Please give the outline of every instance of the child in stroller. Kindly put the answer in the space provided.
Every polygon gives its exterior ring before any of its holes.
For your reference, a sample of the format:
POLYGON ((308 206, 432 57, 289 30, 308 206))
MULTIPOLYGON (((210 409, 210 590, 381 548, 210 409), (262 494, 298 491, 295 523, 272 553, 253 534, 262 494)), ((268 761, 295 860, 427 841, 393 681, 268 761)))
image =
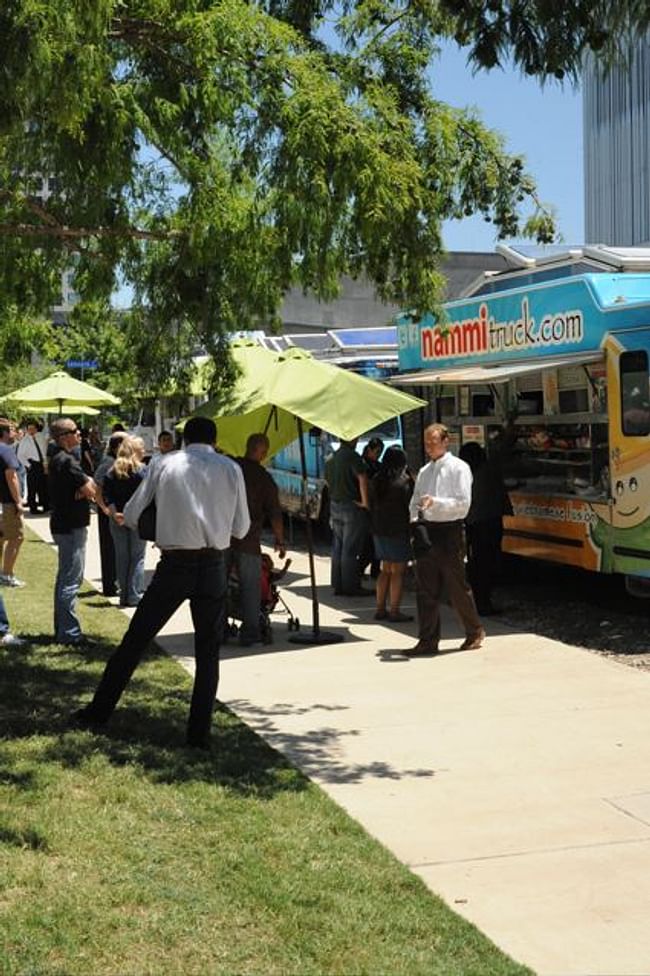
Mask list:
MULTIPOLYGON (((261 599, 259 617, 259 627, 263 643, 268 645, 273 640, 270 616, 279 602, 288 615, 287 625, 289 630, 299 630, 300 624, 298 618, 294 617, 281 595, 277 584, 286 575, 292 560, 287 558, 281 570, 276 568, 270 555, 263 553, 261 557, 261 599)), ((239 580, 234 563, 230 569, 228 577, 227 602, 227 619, 225 629, 225 640, 238 634, 239 628, 235 621, 241 619, 241 611, 239 599, 239 580)))

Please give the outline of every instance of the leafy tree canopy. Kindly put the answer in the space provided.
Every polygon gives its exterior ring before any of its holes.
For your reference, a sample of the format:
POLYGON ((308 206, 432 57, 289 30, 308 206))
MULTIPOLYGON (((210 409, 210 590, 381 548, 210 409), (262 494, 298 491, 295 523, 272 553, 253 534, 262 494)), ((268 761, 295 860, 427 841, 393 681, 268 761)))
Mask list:
POLYGON ((618 36, 648 19, 644 4, 570 0, 561 5, 545 0, 259 0, 4 0, 0 12, 3 55, 0 70, 0 291, 5 309, 14 306, 22 313, 43 312, 57 297, 61 270, 78 254, 76 289, 92 310, 108 300, 120 272, 135 290, 133 329, 151 333, 150 353, 173 344, 180 332, 182 349, 199 342, 217 355, 223 332, 272 321, 285 289, 296 283, 324 298, 335 294, 340 274, 367 274, 383 297, 419 307, 434 306, 440 295, 441 221, 477 213, 492 221, 500 237, 528 233, 545 242, 554 237, 553 217, 540 205, 521 158, 507 154, 501 139, 474 115, 435 100, 427 73, 442 37, 469 45, 473 67, 490 67, 507 59, 538 77, 576 75, 585 50, 599 50, 612 58, 618 36), (49 199, 36 195, 42 174, 52 177, 49 199))

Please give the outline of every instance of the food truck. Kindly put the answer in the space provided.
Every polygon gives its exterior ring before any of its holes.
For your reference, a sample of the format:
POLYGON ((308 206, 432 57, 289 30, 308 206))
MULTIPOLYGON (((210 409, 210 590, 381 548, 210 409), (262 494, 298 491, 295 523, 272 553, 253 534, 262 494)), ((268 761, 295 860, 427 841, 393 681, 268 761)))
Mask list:
POLYGON ((431 400, 430 417, 448 425, 455 448, 473 439, 490 451, 498 445, 514 514, 504 518, 503 550, 512 553, 576 566, 599 572, 624 574, 629 591, 639 595, 650 595, 650 388, 648 370, 650 351, 650 248, 615 249, 599 246, 557 250, 497 248, 510 262, 508 272, 482 276, 464 298, 447 304, 438 320, 429 313, 418 320, 405 314, 398 319, 399 375, 391 381, 431 400))

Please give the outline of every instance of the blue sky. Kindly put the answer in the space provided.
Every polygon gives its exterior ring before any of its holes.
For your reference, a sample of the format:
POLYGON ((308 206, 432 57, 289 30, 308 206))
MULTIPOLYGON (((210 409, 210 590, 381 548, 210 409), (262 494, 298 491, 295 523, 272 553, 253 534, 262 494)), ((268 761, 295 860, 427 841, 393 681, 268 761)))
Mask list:
MULTIPOLYGON (((526 157, 528 169, 537 181, 540 199, 555 208, 559 229, 566 243, 583 243, 582 109, 580 93, 567 84, 548 83, 543 89, 538 82, 511 70, 494 70, 473 75, 466 63, 466 54, 454 45, 448 45, 431 71, 434 96, 459 107, 472 106, 477 108, 483 121, 504 135, 508 150, 526 157)), ((492 251, 495 243, 493 226, 477 218, 447 223, 445 227, 445 244, 448 250, 469 250, 492 251)))

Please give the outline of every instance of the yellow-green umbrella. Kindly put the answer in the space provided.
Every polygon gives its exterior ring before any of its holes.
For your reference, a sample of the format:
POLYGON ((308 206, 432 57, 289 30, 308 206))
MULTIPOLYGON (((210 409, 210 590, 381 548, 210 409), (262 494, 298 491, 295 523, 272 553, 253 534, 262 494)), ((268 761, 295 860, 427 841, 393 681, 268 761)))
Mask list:
POLYGON ((389 419, 426 405, 425 401, 331 363, 316 359, 307 351, 297 348, 291 348, 277 356, 267 391, 269 402, 306 424, 321 428, 343 440, 351 440, 389 419))
MULTIPOLYGON (((99 416, 100 410, 90 406, 80 405, 76 405, 67 407, 67 412, 73 415, 92 416, 99 416)), ((59 407, 58 403, 51 402, 37 405, 36 412, 40 414, 51 413, 59 413, 59 407)), ((32 403, 13 403, 16 409, 27 411, 35 409, 32 403)))
POLYGON ((24 407, 46 410, 53 405, 58 413, 62 414, 64 409, 74 413, 74 407, 112 405, 122 402, 118 398, 109 393, 83 381, 78 380, 63 371, 57 371, 44 379, 9 393, 0 398, 6 402, 19 404, 24 407))
POLYGON ((270 441, 269 458, 297 438, 294 415, 280 409, 275 409, 268 399, 268 386, 278 358, 277 354, 249 340, 235 340, 231 347, 232 356, 241 372, 232 390, 223 396, 217 396, 196 409, 195 415, 212 417, 217 423, 219 448, 226 453, 235 456, 244 456, 248 435, 255 433, 266 433, 270 441))

